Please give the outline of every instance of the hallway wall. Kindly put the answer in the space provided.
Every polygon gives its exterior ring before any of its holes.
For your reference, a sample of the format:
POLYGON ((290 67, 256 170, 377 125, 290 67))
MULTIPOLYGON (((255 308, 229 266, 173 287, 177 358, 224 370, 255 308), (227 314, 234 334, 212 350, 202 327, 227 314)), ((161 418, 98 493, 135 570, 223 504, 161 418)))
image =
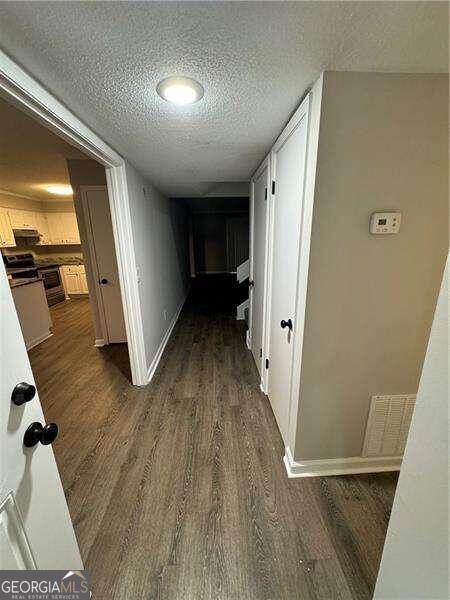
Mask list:
POLYGON ((179 202, 166 198, 149 182, 144 179, 130 163, 126 162, 126 173, 138 276, 147 369, 149 369, 159 350, 164 337, 186 296, 188 289, 188 236, 186 210, 179 202))
POLYGON ((410 432, 401 469, 374 596, 376 600, 398 600, 407 598, 440 599, 449 598, 449 554, 448 533, 449 529, 448 496, 449 455, 448 450, 448 402, 449 366, 448 362, 449 322, 449 293, 448 274, 449 258, 445 271, 430 337, 410 432))
POLYGON ((308 460, 361 456, 371 394, 416 394, 448 246, 448 76, 442 75, 326 72, 324 78, 311 247, 295 459, 308 460), (370 213, 379 210, 400 210, 403 214, 400 232, 396 235, 374 236, 369 233, 370 213))

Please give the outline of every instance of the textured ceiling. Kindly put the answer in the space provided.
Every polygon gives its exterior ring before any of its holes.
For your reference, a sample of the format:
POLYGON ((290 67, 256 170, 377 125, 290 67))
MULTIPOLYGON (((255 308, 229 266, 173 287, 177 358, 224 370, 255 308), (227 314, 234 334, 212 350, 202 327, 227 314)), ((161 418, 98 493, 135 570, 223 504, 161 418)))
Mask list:
POLYGON ((0 98, 0 189, 44 201, 60 200, 67 200, 72 201, 72 197, 62 197, 51 194, 42 189, 41 186, 51 184, 70 184, 66 162, 66 158, 87 158, 81 152, 24 113, 0 98))
POLYGON ((218 182, 246 181, 268 150, 307 88, 324 69, 369 71, 448 72, 448 3, 420 2, 60 2, 1 2, 0 7, 0 35, 4 49, 29 70, 109 143, 168 195, 187 196, 204 195, 218 182), (161 78, 179 74, 192 76, 203 84, 206 96, 197 104, 181 108, 166 103, 156 95, 155 86, 161 78))

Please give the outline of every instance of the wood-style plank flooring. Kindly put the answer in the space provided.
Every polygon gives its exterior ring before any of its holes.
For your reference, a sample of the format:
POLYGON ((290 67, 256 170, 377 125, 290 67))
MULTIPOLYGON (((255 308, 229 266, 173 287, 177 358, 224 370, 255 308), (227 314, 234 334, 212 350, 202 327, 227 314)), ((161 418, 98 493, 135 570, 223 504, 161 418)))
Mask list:
POLYGON ((84 562, 91 575, 94 597, 98 600, 249 600, 370 599, 372 595, 397 479, 396 474, 384 474, 287 480, 283 464, 283 446, 268 400, 259 390, 257 371, 245 346, 241 326, 221 307, 190 302, 185 308, 169 342, 153 382, 143 389, 130 386, 126 345, 100 349, 94 348, 88 300, 74 299, 51 308, 55 335, 29 353, 47 420, 58 422, 61 431, 54 448, 84 562))

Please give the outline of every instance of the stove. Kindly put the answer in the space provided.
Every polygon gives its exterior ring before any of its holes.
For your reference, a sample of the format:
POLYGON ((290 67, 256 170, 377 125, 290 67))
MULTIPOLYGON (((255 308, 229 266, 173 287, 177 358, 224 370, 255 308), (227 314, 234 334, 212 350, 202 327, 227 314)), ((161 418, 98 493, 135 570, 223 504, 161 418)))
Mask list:
POLYGON ((20 278, 31 278, 37 276, 43 279, 47 300, 49 306, 65 300, 65 292, 63 287, 58 264, 49 262, 35 262, 33 254, 29 253, 23 253, 14 255, 4 255, 3 258, 7 274, 13 279, 20 278))

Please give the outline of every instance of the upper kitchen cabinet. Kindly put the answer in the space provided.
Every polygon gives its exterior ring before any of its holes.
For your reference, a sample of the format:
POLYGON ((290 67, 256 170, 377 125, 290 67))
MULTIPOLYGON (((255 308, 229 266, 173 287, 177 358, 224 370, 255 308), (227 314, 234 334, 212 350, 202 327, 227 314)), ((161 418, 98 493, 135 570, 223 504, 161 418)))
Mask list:
POLYGON ((75 213, 61 213, 62 215, 63 228, 65 232, 66 243, 73 244, 80 244, 80 238, 79 234, 78 225, 75 213))
POLYGON ((0 209, 0 247, 12 247, 16 246, 16 244, 10 219, 10 217, 7 210, 0 209))
POLYGON ((9 209, 9 216, 12 228, 14 229, 37 230, 37 213, 31 211, 14 209, 9 209))
POLYGON ((50 231, 47 216, 45 213, 36 213, 37 228, 36 228, 39 233, 39 240, 38 245, 51 245, 52 241, 50 235, 50 231))
POLYGON ((58 212, 46 213, 51 243, 56 245, 61 244, 80 244, 80 240, 75 213, 58 212))

